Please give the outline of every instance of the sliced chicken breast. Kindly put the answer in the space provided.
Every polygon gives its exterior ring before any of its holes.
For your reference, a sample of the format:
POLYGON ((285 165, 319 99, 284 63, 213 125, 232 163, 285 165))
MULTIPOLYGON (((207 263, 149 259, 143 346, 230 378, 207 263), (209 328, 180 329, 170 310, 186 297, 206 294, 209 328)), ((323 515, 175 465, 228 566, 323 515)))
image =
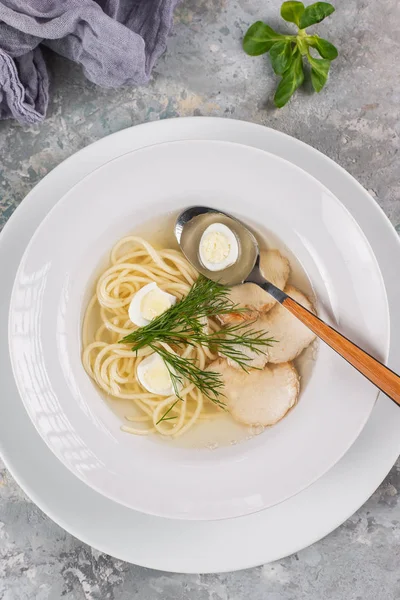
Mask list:
MULTIPOLYGON (((233 301, 232 302, 248 309, 247 311, 242 313, 234 312, 220 316, 220 321, 225 324, 230 323, 237 323, 244 320, 255 320, 261 313, 269 311, 274 305, 276 301, 273 297, 255 284, 248 283, 232 287, 229 298, 233 301)), ((280 289, 283 290, 289 277, 290 271, 290 265, 288 260, 280 254, 278 250, 260 251, 260 268, 263 276, 280 289)))
POLYGON ((298 397, 300 388, 299 377, 295 368, 289 363, 284 363, 277 365, 267 365, 263 370, 253 370, 247 373, 242 370, 235 369, 228 365, 227 360, 219 359, 211 364, 208 368, 221 374, 224 384, 225 402, 230 413, 236 421, 249 425, 259 425, 268 426, 273 425, 283 418, 296 402, 298 397))
MULTIPOLYGON (((276 304, 270 312, 260 317, 254 325, 254 329, 262 329, 268 331, 268 336, 278 340, 268 348, 268 363, 284 363, 294 360, 317 336, 312 332, 285 308, 281 304, 276 304)), ((285 288, 285 292, 295 300, 315 314, 315 310, 309 299, 295 287, 290 285, 285 288)))

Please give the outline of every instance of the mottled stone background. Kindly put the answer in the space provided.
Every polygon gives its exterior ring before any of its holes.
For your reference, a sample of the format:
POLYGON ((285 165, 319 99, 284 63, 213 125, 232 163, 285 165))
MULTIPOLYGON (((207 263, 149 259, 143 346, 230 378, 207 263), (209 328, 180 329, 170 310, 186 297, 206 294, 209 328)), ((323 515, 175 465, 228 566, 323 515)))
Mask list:
MULTIPOLYGON (((334 42, 341 52, 334 64, 327 89, 317 96, 305 89, 283 110, 274 109, 271 100, 276 82, 269 63, 262 57, 252 59, 243 54, 240 43, 244 31, 253 20, 264 19, 274 26, 278 24, 279 0, 182 0, 166 55, 157 64, 150 85, 140 89, 103 90, 86 81, 77 66, 49 54, 48 58, 52 76, 52 99, 47 120, 40 126, 22 127, 13 122, 0 122, 0 227, 27 193, 50 170, 80 148, 112 132, 146 121, 189 115, 211 115, 248 120, 281 130, 314 146, 341 164, 368 189, 400 232, 400 160, 399 156, 400 56, 400 3, 396 0, 336 0, 337 12, 319 27, 319 33, 334 42)), ((316 545, 280 562, 243 572, 214 576, 164 574, 126 564, 90 549, 60 529, 28 500, 4 469, 0 483, 0 599, 5 600, 132 600, 189 600, 390 600, 400 598, 400 507, 399 498, 400 474, 398 465, 366 505, 340 528, 316 545)))

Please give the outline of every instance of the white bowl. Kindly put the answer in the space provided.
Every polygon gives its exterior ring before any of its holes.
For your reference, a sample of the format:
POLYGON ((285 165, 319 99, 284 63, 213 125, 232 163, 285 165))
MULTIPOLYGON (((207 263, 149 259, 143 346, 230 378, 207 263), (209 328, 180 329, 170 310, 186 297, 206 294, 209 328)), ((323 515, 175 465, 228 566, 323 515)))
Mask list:
POLYGON ((322 185, 294 165, 260 150, 223 142, 191 141, 163 144, 130 153, 102 167, 80 182, 56 205, 34 235, 23 258, 16 277, 10 309, 10 352, 17 386, 30 417, 48 446, 73 473, 102 494, 137 510, 162 516, 189 519, 213 519, 240 516, 271 506, 299 492, 325 473, 349 448, 367 420, 377 397, 376 389, 331 350, 322 345, 310 379, 301 396, 298 406, 281 423, 245 443, 215 450, 175 448, 120 432, 120 422, 87 376, 81 364, 81 323, 89 288, 100 262, 118 239, 154 217, 194 204, 205 204, 230 212, 250 223, 272 231, 294 253, 310 277, 319 302, 319 314, 378 357, 376 339, 381 348, 388 345, 388 314, 386 297, 381 275, 372 251, 361 230, 342 204, 322 185))

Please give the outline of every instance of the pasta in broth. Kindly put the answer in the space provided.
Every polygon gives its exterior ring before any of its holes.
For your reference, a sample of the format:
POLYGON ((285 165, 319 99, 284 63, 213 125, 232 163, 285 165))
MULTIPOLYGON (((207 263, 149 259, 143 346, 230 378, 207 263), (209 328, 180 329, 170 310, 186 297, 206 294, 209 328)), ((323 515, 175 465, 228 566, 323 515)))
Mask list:
MULTIPOLYGON (((83 322, 83 364, 88 374, 112 402, 114 409, 125 421, 122 430, 139 435, 156 433, 165 438, 187 439, 186 432, 218 432, 217 438, 227 444, 245 437, 245 428, 236 434, 230 425, 222 435, 225 423, 249 426, 258 432, 282 419, 296 403, 299 396, 301 375, 303 385, 309 371, 311 344, 315 336, 269 296, 265 291, 252 284, 242 284, 230 288, 199 274, 178 249, 166 249, 164 225, 163 238, 157 248, 143 237, 129 236, 119 241, 111 251, 109 264, 98 279, 95 292, 88 305, 83 322), (222 414, 223 407, 228 419, 220 419, 213 425, 193 426, 222 414)), ((275 247, 260 250, 260 266, 267 279, 286 291, 309 310, 314 311, 313 302, 293 284, 306 288, 306 281, 293 256, 289 262, 285 248, 280 253, 278 240, 273 240, 275 247)), ((201 239, 209 232, 210 237, 200 242, 199 253, 203 265, 209 260, 211 267, 225 268, 225 264, 237 259, 232 237, 219 225, 205 231, 201 239)))
MULTIPOLYGON (((160 289, 173 295, 180 299, 188 293, 199 275, 179 251, 171 249, 158 250, 141 237, 131 236, 122 239, 112 248, 110 260, 111 265, 98 279, 95 293, 88 305, 83 324, 83 364, 88 374, 105 393, 116 399, 130 400, 136 406, 135 415, 126 414, 126 419, 132 422, 132 426, 123 426, 124 431, 141 435, 157 432, 169 436, 180 436, 189 429, 199 420, 207 419, 218 413, 214 406, 194 384, 186 381, 180 392, 181 401, 177 402, 175 394, 167 397, 145 392, 138 382, 137 371, 140 362, 153 352, 148 346, 133 353, 130 345, 118 342, 135 328, 127 314, 133 296, 145 285, 155 281, 160 289), (100 310, 100 324, 91 340, 90 329, 94 312, 100 310), (169 419, 160 420, 173 404, 169 419)), ((206 347, 195 344, 173 349, 183 357, 194 360, 201 370, 217 357, 206 347)), ((210 322, 210 327, 217 328, 215 323, 210 322)))

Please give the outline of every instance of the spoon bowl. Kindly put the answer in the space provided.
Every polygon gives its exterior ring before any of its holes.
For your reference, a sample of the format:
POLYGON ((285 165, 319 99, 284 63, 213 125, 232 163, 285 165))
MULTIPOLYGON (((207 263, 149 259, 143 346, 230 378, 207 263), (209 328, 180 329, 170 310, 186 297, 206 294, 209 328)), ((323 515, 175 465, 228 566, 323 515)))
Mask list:
POLYGON ((259 248, 257 240, 250 230, 239 220, 226 213, 205 206, 195 206, 184 210, 177 218, 174 230, 175 236, 185 256, 194 267, 207 278, 221 283, 230 287, 245 282, 247 278, 259 260, 259 248), (225 225, 235 234, 239 247, 239 255, 237 261, 231 266, 219 271, 212 271, 206 268, 201 262, 198 251, 202 234, 213 223, 219 223, 225 225))

